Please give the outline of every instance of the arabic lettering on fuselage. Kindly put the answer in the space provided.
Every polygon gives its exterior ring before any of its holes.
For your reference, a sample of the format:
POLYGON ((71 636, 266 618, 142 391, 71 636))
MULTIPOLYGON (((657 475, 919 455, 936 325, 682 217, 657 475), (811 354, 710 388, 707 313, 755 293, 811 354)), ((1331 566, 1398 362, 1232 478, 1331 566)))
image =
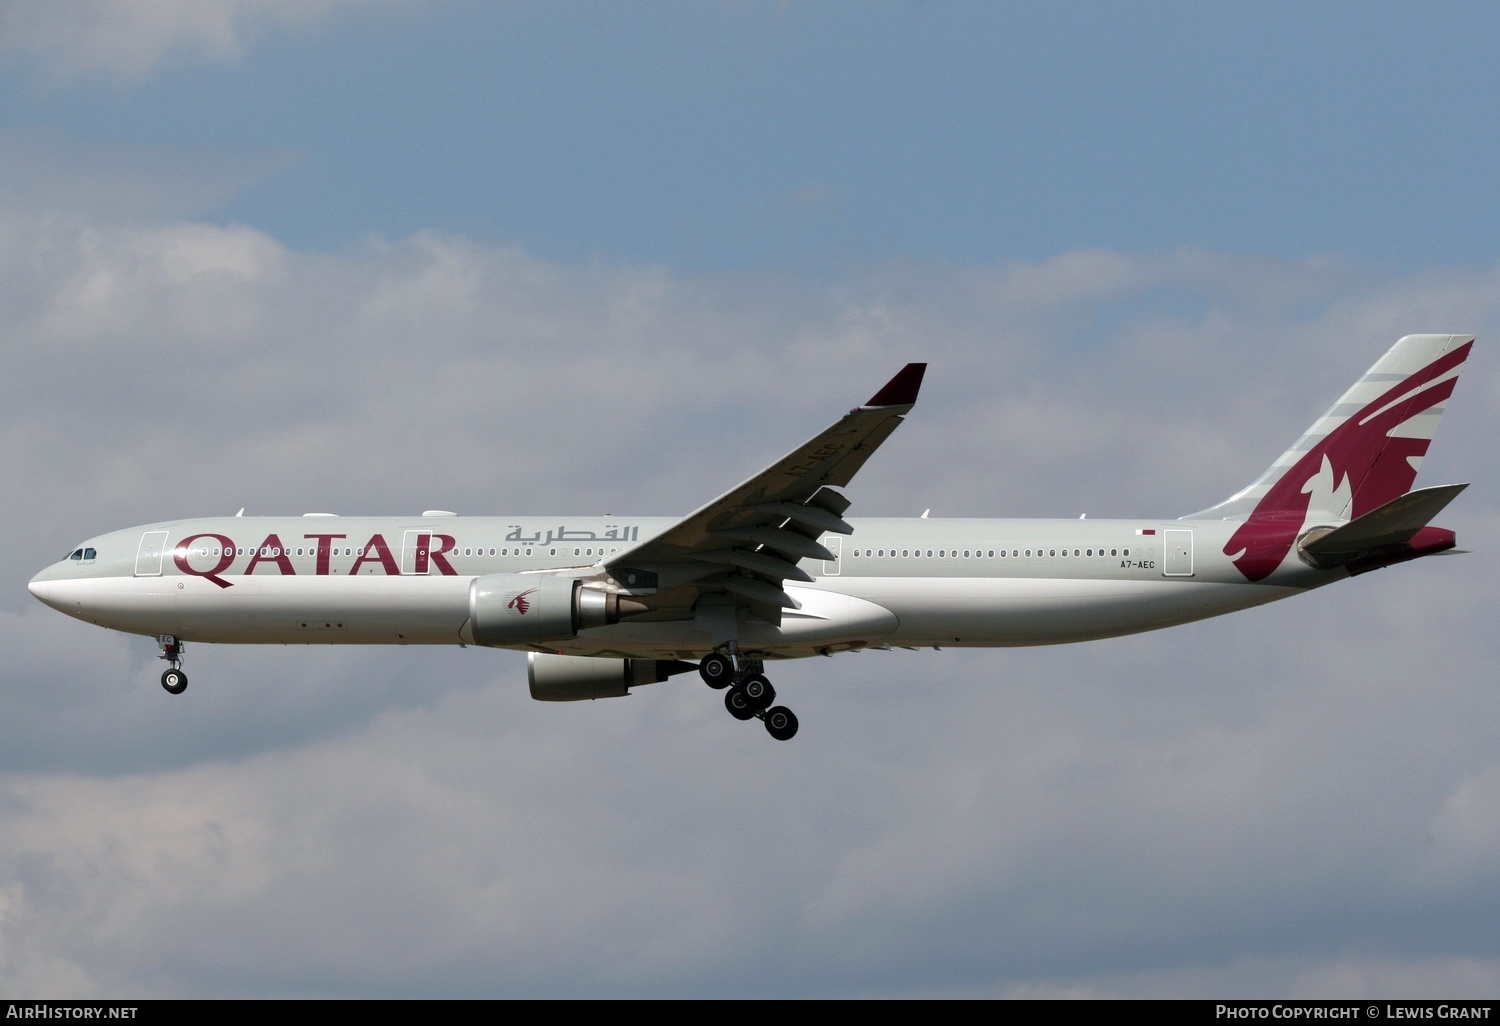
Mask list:
MULTIPOLYGON (((307 533, 295 541, 312 542, 298 546, 285 544, 278 533, 269 533, 258 545, 243 547, 226 535, 212 532, 195 533, 176 542, 171 551, 172 561, 181 573, 204 578, 223 589, 234 586, 224 575, 245 576, 273 571, 284 576, 299 576, 293 559, 312 557, 316 560, 310 572, 304 567, 303 576, 357 575, 363 572, 394 576, 459 575, 449 559, 458 557, 461 551, 455 536, 425 531, 406 531, 400 562, 382 533, 375 533, 360 547, 347 543, 347 533, 307 533), (332 561, 339 556, 353 559, 348 568, 335 568, 332 561)), ((533 550, 561 542, 618 544, 635 541, 639 527, 615 525, 603 532, 563 527, 525 536, 518 525, 508 525, 511 529, 504 539, 508 546, 499 553, 506 556, 533 556, 533 550), (526 546, 524 554, 519 547, 508 552, 510 545, 526 546)), ((484 556, 485 548, 474 548, 474 555, 484 556)), ((602 545, 596 555, 605 555, 602 545)))
POLYGON ((503 540, 507 542, 543 546, 558 542, 582 542, 597 541, 622 543, 637 540, 639 528, 612 526, 602 533, 586 529, 571 529, 565 526, 559 526, 556 530, 538 531, 531 535, 523 535, 521 525, 508 525, 510 530, 503 540))

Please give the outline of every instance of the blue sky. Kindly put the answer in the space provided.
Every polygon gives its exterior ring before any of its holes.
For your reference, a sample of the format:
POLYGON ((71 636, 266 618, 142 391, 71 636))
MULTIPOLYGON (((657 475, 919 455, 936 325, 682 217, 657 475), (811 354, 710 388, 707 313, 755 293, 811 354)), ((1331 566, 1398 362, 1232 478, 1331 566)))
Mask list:
POLYGON ((1500 377, 1488 346, 1500 328, 1494 65, 1482 48, 1500 19, 1488 4, 846 3, 491 3, 330 0, 0 1, 0 519, 17 552, 0 619, 0 992, 17 996, 1492 996, 1500 987, 1500 767, 1496 632, 1500 377), (1250 481, 1399 336, 1434 330, 1480 335, 1418 483, 1474 482, 1442 517, 1470 554, 1421 561, 1230 618, 1106 643, 1032 650, 866 654, 780 666, 775 685, 803 722, 787 746, 731 722, 713 693, 682 678, 615 702, 532 703, 518 655, 491 651, 194 646, 187 695, 166 697, 150 641, 96 630, 38 605, 23 582, 85 537, 135 524, 230 512, 685 513, 861 402, 908 359, 931 362, 919 406, 850 488, 851 516, 1174 516, 1206 507, 1250 481))
POLYGON ((1478 170, 1497 156, 1488 115, 1500 72, 1474 48, 1495 16, 1485 4, 877 3, 464 3, 337 7, 312 27, 266 23, 239 60, 217 64, 186 41, 148 72, 129 76, 93 67, 48 74, 47 55, 21 49, 6 69, 3 125, 57 128, 81 138, 285 157, 291 165, 213 208, 213 215, 255 225, 298 247, 334 251, 370 233, 399 238, 424 227, 522 247, 541 258, 662 263, 685 272, 788 266, 819 272, 893 258, 985 263, 1088 247, 1152 251, 1186 245, 1297 257, 1341 252, 1406 270, 1434 261, 1489 259, 1494 197, 1478 170))

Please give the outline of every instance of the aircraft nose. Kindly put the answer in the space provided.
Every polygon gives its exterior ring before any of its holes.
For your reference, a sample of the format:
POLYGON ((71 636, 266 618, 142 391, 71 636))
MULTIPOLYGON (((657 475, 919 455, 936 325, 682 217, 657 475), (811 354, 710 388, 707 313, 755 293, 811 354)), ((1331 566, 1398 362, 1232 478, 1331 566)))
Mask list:
POLYGON ((28 589, 32 595, 42 602, 54 608, 59 608, 59 604, 62 600, 58 580, 52 567, 37 574, 28 584, 28 589))
POLYGON ((48 597, 49 593, 48 582, 44 581, 41 574, 31 580, 28 584, 28 589, 32 595, 44 603, 48 603, 48 597))

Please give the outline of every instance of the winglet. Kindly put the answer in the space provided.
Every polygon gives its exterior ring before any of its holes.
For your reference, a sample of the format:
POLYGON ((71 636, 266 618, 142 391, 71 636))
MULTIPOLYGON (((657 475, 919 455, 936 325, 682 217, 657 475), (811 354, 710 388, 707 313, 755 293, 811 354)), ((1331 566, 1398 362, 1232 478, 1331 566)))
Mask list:
POLYGON ((911 405, 915 403, 923 378, 927 364, 923 363, 909 363, 863 406, 867 407, 878 407, 911 405))

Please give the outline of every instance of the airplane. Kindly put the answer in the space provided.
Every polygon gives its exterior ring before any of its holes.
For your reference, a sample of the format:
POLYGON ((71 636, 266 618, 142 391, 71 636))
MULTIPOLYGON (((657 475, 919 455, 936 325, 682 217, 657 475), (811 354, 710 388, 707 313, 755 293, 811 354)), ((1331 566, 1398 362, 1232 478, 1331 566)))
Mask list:
POLYGON ((470 645, 526 651, 531 697, 545 702, 611 698, 695 669, 738 720, 760 719, 773 739, 788 740, 800 726, 764 673, 772 661, 861 650, 1028 646, 1102 639, 1183 624, 1275 601, 1379 568, 1454 549, 1455 535, 1430 523, 1467 485, 1410 488, 1475 337, 1426 333, 1402 338, 1259 477, 1216 506, 1170 519, 845 519, 851 501, 841 491, 914 407, 927 365, 909 363, 863 405, 752 477, 682 518, 591 516, 464 517, 435 509, 414 517, 236 516, 148 524, 91 538, 30 580, 29 589, 43 603, 88 623, 155 638, 168 665, 160 684, 172 695, 186 690, 183 656, 186 643, 470 645))

